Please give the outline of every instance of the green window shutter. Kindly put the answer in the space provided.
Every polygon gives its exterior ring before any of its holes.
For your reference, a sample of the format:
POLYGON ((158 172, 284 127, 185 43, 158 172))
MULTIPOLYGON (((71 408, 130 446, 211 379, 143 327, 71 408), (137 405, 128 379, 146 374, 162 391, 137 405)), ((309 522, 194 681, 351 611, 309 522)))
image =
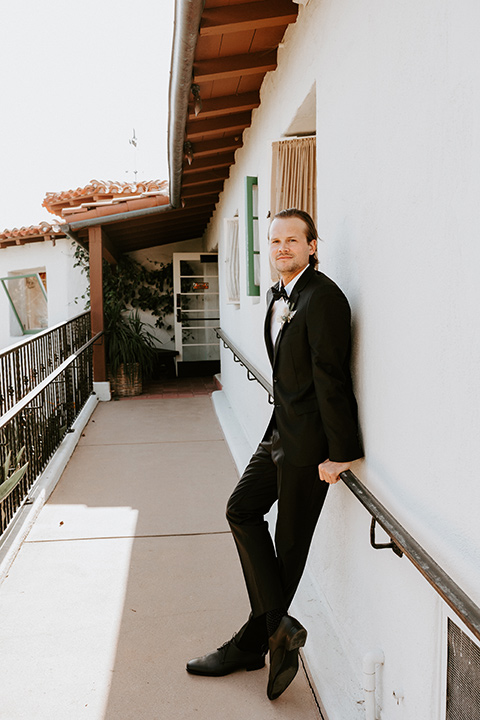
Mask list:
POLYGON ((245 185, 246 191, 246 238, 247 260, 247 296, 260 296, 260 254, 259 241, 258 218, 258 182, 257 177, 247 176, 245 185))

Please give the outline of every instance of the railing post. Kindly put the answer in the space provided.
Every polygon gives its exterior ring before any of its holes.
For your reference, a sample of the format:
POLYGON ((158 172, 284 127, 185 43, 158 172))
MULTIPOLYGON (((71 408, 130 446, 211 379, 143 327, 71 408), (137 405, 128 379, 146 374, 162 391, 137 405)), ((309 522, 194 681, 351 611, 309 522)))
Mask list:
MULTIPOLYGON (((75 417, 74 404, 74 389, 72 376, 73 372, 73 363, 65 369, 64 381, 67 427, 70 428, 75 417)), ((65 324, 62 329, 63 339, 64 352, 68 346, 67 324, 65 324)))
MULTIPOLYGON (((101 226, 89 227, 89 250, 90 284, 91 322, 91 331, 93 336, 104 329, 103 301, 103 251, 102 230, 101 226)), ((103 338, 100 343, 94 346, 93 355, 94 379, 97 383, 106 381, 106 370, 105 347, 103 338)))
POLYGON ((15 367, 14 376, 14 388, 15 398, 14 402, 23 396, 22 395, 21 368, 20 365, 20 349, 17 349, 14 353, 14 363, 15 367))

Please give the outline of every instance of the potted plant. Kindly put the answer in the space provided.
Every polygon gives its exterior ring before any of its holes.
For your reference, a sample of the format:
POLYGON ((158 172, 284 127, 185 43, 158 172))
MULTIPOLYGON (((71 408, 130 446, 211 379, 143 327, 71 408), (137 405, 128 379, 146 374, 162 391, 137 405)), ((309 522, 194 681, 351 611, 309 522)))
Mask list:
MULTIPOLYGON (((140 263, 128 255, 122 255, 115 266, 111 266, 105 260, 103 267, 104 321, 107 360, 112 391, 118 395, 130 394, 139 394, 142 388, 141 377, 150 373, 158 359, 160 349, 154 344, 154 335, 147 329, 151 326, 141 321, 138 310, 150 313, 155 321, 155 327, 168 333, 172 331, 170 319, 173 315, 173 262, 148 261, 148 267, 140 263)), ((82 246, 77 243, 75 251, 75 267, 80 267, 81 271, 89 275, 89 252, 82 246)), ((81 299, 86 300, 86 309, 90 306, 89 289, 81 299)))
POLYGON ((106 303, 104 308, 105 324, 106 356, 109 378, 113 394, 121 397, 137 395, 142 392, 142 378, 152 372, 155 356, 155 347, 154 337, 148 329, 148 325, 141 320, 137 311, 126 311, 122 300, 106 303))

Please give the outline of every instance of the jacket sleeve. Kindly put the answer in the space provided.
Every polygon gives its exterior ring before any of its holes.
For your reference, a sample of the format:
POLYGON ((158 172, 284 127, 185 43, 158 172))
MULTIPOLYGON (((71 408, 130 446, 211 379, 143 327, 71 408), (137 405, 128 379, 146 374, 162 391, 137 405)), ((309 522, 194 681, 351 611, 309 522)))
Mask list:
POLYGON ((307 310, 307 330, 312 359, 312 372, 316 396, 322 423, 328 442, 330 461, 347 462, 362 457, 362 452, 358 435, 357 406, 353 391, 350 369, 351 331, 351 314, 347 299, 338 287, 333 285, 326 288, 316 288, 309 300, 307 310))

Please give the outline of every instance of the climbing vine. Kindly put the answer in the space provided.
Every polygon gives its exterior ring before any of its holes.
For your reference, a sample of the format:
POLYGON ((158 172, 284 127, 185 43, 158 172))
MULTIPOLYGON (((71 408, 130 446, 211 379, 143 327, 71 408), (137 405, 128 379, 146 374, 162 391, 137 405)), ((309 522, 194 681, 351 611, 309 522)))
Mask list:
MULTIPOLYGON (((156 261, 151 261, 154 267, 147 267, 127 255, 122 255, 116 265, 111 265, 103 260, 103 285, 105 314, 109 314, 109 309, 122 303, 125 310, 132 309, 150 312, 156 318, 155 327, 168 331, 172 331, 172 325, 167 323, 165 318, 173 313, 174 309, 173 296, 173 262, 163 263, 156 261)), ((87 249, 77 243, 74 254, 75 260, 75 267, 79 267, 88 277, 89 273, 89 254, 87 249)), ((86 296, 82 296, 87 302, 87 308, 90 301, 88 289, 86 296)))

